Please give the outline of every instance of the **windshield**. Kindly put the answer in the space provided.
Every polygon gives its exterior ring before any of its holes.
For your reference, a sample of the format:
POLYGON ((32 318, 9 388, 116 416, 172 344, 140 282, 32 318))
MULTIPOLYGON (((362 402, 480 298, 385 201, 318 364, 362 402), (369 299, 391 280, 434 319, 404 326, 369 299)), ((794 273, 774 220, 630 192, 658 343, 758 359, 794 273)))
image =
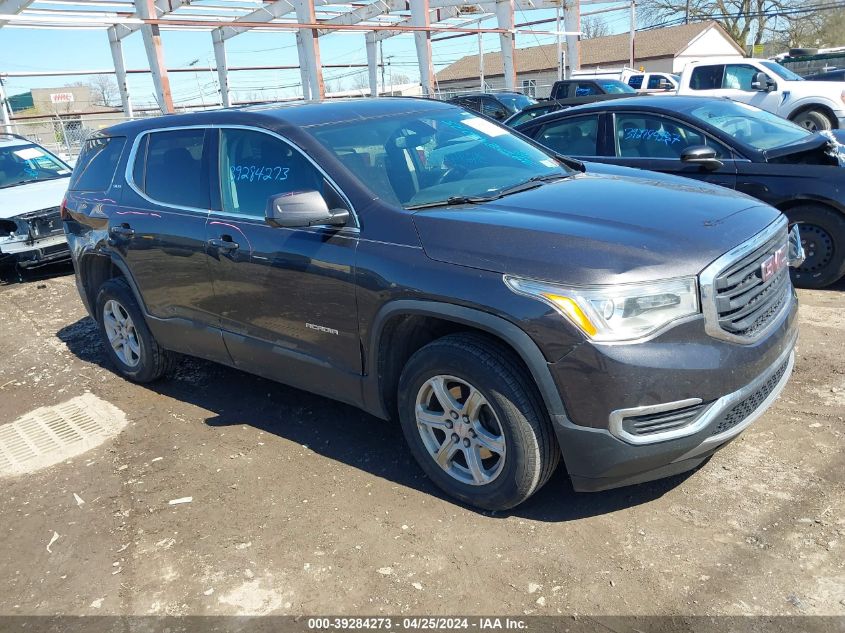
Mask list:
POLYGON ((688 114, 723 131, 742 143, 760 150, 764 150, 808 140, 813 133, 787 120, 768 112, 749 105, 724 99, 726 100, 707 100, 704 104, 688 109, 688 114))
POLYGON ((617 80, 604 79, 594 80, 607 94, 635 94, 637 91, 627 84, 617 80))
POLYGON ((536 100, 528 96, 521 94, 500 94, 502 93, 496 95, 497 99, 512 113, 517 112, 529 106, 537 103, 536 100))
POLYGON ((408 208, 436 203, 448 204, 458 198, 489 198, 504 194, 508 189, 535 178, 565 176, 574 172, 562 166, 548 154, 496 123, 468 112, 450 108, 418 113, 411 113, 371 119, 363 123, 359 120, 316 126, 308 130, 320 143, 337 156, 353 174, 383 200, 408 208))
POLYGON ((48 180, 69 176, 71 172, 70 168, 57 158, 39 146, 32 144, 17 145, 0 147, 0 188, 10 187, 29 182, 48 180))
POLYGON ((767 61, 762 61, 761 65, 770 70, 784 80, 793 81, 804 81, 804 78, 785 67, 775 62, 767 61))

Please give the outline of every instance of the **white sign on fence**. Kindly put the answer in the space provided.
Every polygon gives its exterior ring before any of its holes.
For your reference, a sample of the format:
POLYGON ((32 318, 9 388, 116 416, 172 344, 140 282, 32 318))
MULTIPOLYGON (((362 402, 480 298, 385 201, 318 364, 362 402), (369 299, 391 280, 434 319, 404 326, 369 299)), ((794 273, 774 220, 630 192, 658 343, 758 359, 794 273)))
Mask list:
POLYGON ((64 103, 70 103, 74 102, 74 96, 72 92, 64 92, 60 93, 50 93, 50 99, 53 104, 64 103))

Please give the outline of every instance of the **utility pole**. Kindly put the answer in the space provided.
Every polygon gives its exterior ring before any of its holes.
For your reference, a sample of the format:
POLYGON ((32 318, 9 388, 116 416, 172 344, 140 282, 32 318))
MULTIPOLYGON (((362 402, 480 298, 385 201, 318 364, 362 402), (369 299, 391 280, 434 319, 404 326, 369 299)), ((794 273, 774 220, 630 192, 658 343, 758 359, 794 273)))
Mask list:
POLYGON ((689 24, 690 22, 690 0, 686 0, 685 19, 685 24, 689 24))
POLYGON ((561 32, 561 11, 560 7, 556 7, 556 30, 557 58, 557 80, 563 80, 563 56, 561 32))
MULTIPOLYGON (((485 87, 485 79, 484 58, 482 40, 482 34, 479 30, 478 36, 478 46, 479 62, 480 84, 480 89, 482 92, 486 92, 485 87)), ((481 20, 478 20, 478 26, 480 30, 481 27, 481 20)))

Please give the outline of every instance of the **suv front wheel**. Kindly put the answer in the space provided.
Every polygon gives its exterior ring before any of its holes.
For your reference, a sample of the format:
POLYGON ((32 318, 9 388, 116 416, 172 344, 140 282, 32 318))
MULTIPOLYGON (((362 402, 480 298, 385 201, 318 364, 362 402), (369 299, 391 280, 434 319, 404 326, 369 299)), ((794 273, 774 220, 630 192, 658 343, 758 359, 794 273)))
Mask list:
POLYGON ((549 420, 531 379, 510 350, 481 335, 462 333, 447 336, 426 345, 411 357, 401 375, 398 393, 399 413, 404 435, 415 458, 434 483, 447 493, 468 504, 490 510, 504 510, 518 505, 546 483, 559 462, 559 452, 549 420))
POLYGON ((96 305, 96 315, 101 335, 107 355, 121 375, 132 381, 142 383, 154 381, 166 373, 172 365, 173 355, 160 347, 149 330, 128 284, 122 279, 111 279, 104 283, 97 294, 96 305))

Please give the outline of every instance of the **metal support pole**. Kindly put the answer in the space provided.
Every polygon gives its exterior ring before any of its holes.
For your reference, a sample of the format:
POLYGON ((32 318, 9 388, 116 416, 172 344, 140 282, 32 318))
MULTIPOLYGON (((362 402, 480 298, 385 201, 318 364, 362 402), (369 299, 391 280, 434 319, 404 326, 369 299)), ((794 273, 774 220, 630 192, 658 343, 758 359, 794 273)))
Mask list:
POLYGON ((580 35, 577 34, 581 31, 580 24, 580 2, 577 0, 568 0, 564 9, 564 29, 566 32, 566 59, 568 66, 564 65, 564 73, 567 78, 571 77, 572 71, 580 70, 580 35))
POLYGON ((629 56, 629 67, 634 68, 635 58, 635 44, 636 22, 636 4, 635 0, 631 0, 630 9, 630 33, 629 56))
MULTIPOLYGON (((156 98, 163 113, 174 113, 174 108, 168 73, 166 67, 161 43, 160 30, 158 25, 145 24, 140 27, 155 89, 156 98)), ((157 19, 154 0, 136 0, 136 7, 141 19, 157 19)))
MULTIPOLYGON (((483 36, 480 31, 478 34, 478 49, 479 63, 480 85, 480 90, 485 93, 485 72, 484 61, 483 44, 482 42, 483 36)), ((481 26, 481 20, 479 20, 478 23, 479 29, 481 26)))
MULTIPOLYGON (((432 59, 431 31, 415 31, 414 36, 418 61, 423 96, 430 97, 434 96, 434 73, 432 59)), ((411 24, 415 26, 430 27, 429 0, 411 0, 410 4, 411 14, 411 24)))
POLYGON ((368 32, 365 37, 366 53, 367 57, 370 97, 378 97, 378 78, 377 47, 373 32, 368 32))
POLYGON ((120 94, 123 112, 128 119, 133 118, 133 111, 128 86, 127 77, 122 47, 122 42, 118 36, 117 30, 115 26, 108 27, 108 35, 116 78, 117 85, 120 94))
POLYGON ((12 133, 12 129, 6 96, 4 84, 2 79, 0 79, 0 119, 2 119, 3 131, 8 133, 12 133))
POLYGON ((498 28, 508 30, 500 35, 500 42, 503 68, 504 90, 515 90, 516 76, 514 58, 515 41, 514 40, 514 4, 513 0, 497 0, 495 5, 498 24, 498 28))
POLYGON ((222 29, 215 29, 212 33, 212 38, 215 60, 217 68, 217 74, 221 98, 223 107, 231 107, 231 102, 228 78, 228 68, 225 42, 222 29))
MULTIPOLYGON (((379 40, 379 55, 381 67, 381 78, 382 90, 386 92, 387 85, 385 81, 385 66, 383 50, 383 40, 379 40)), ((390 92, 392 92, 392 86, 391 84, 390 92)), ((375 32, 372 36, 375 37, 375 32)))
MULTIPOLYGON (((309 89, 309 99, 323 99, 325 95, 325 90, 320 59, 319 36, 317 29, 300 28, 297 33, 297 41, 300 52, 300 66, 304 68, 307 74, 309 89)), ((317 24, 314 2, 310 0, 296 0, 296 14, 299 24, 317 24)))

